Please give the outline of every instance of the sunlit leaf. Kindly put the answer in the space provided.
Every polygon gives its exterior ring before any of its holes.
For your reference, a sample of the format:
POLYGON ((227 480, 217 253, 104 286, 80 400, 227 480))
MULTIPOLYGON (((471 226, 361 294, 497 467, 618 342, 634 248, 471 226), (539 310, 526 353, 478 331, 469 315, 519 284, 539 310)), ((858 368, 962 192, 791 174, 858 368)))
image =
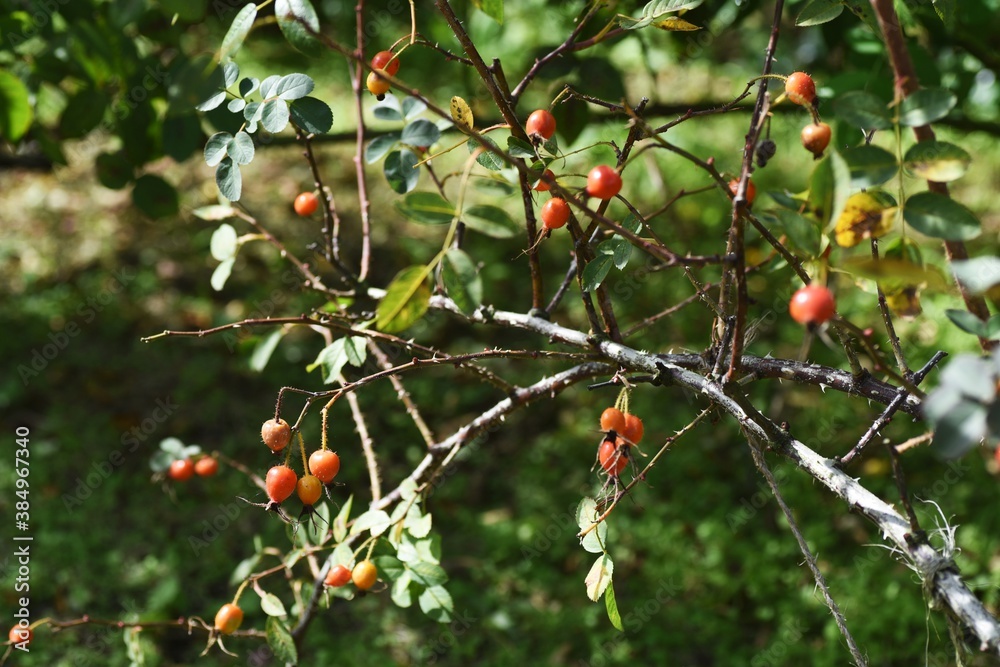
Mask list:
POLYGON ((242 8, 237 14, 223 39, 220 52, 220 61, 224 61, 236 53, 242 45, 245 39, 251 30, 257 14, 256 5, 253 3, 249 3, 242 8))
POLYGON ((463 98, 456 96, 451 98, 450 105, 450 110, 451 116, 457 128, 465 132, 474 127, 474 117, 471 108, 463 98))
POLYGON ((836 19, 843 11, 844 7, 843 3, 838 0, 812 0, 802 10, 798 15, 795 22, 796 26, 805 27, 820 25, 836 19))
POLYGON ((853 195, 848 199, 835 227, 836 243, 842 247, 852 247, 870 238, 879 238, 890 231, 897 213, 891 208, 891 204, 871 192, 864 192, 853 195))
POLYGON ((973 158, 964 149, 951 143, 932 141, 923 141, 915 144, 907 151, 904 157, 904 168, 909 175, 927 180, 939 182, 950 182, 962 177, 967 171, 973 158))
POLYGON ((613 574, 614 565, 612 560, 608 555, 604 554, 596 560, 585 579, 588 598, 592 601, 596 602, 611 583, 613 574))
POLYGON ((396 333, 406 329, 422 317, 429 307, 431 292, 426 280, 427 274, 427 267, 419 265, 409 267, 399 272, 388 287, 385 295, 378 305, 376 324, 379 330, 388 333, 396 333))
POLYGON ((952 92, 942 88, 922 88, 909 95, 900 105, 900 116, 899 121, 901 125, 915 127, 929 124, 946 116, 957 103, 957 96, 952 92))
POLYGON ((293 638, 286 627, 281 622, 278 618, 272 616, 268 618, 266 625, 266 633, 268 645, 273 652, 275 659, 283 663, 295 665, 298 662, 297 651, 293 638))
POLYGON ((307 55, 316 55, 322 52, 322 43, 311 33, 320 33, 319 20, 314 8, 309 0, 276 0, 275 7, 275 15, 280 29, 286 39, 293 47, 307 55))

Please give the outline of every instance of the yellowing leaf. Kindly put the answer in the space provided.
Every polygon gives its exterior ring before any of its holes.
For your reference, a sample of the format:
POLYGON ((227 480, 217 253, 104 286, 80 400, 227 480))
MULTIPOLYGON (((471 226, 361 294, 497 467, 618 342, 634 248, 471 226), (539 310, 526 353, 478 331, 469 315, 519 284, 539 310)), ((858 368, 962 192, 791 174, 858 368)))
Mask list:
POLYGON ((677 17, 670 17, 652 23, 653 27, 667 31, 694 31, 699 30, 702 28, 677 17))
POLYGON ((919 297, 919 288, 915 286, 907 286, 894 292, 885 294, 887 306, 897 315, 904 317, 915 317, 921 314, 922 309, 919 297))
POLYGON ((594 563, 585 580, 588 598, 595 602, 600 599, 611 582, 613 574, 614 564, 610 557, 603 553, 594 563))
POLYGON ((835 229, 836 242, 843 247, 852 247, 867 239, 881 237, 890 231, 897 214, 897 208, 889 207, 882 201, 869 192, 854 194, 848 198, 843 211, 837 221, 835 229))
POLYGON ((471 130, 474 126, 474 117, 471 109, 464 99, 457 96, 451 97, 450 108, 450 112, 453 120, 457 127, 464 132, 471 130))

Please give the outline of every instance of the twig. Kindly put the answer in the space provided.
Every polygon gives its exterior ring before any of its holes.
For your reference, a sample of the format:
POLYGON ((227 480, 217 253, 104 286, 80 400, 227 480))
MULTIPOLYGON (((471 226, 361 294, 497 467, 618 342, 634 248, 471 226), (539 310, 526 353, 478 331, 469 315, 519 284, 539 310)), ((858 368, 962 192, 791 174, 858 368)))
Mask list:
POLYGON ((361 221, 361 239, 362 243, 359 274, 359 282, 365 282, 369 273, 371 245, 370 232, 370 204, 367 194, 367 183, 364 159, 365 126, 363 113, 364 77, 364 61, 363 46, 365 41, 364 24, 364 0, 358 0, 355 8, 356 22, 356 45, 354 74, 352 78, 352 85, 355 103, 355 112, 357 121, 355 154, 353 158, 355 166, 361 221))
POLYGON ((820 570, 813 554, 799 528, 792 512, 782 496, 776 480, 762 453, 755 444, 753 438, 748 438, 753 460, 758 469, 764 477, 792 532, 818 587, 822 592, 825 602, 834 618, 836 623, 848 646, 856 665, 863 667, 868 664, 846 625, 846 619, 832 596, 824 576, 820 570))
MULTIPOLYGON (((389 379, 396 391, 397 398, 401 401, 427 445, 431 445, 435 442, 432 433, 402 382, 396 375, 391 375, 389 379)), ((384 370, 391 368, 392 363, 384 352, 374 340, 369 339, 368 348, 372 353, 380 367, 384 370)))
MULTIPOLYGON (((848 465, 855 457, 859 456, 871 441, 891 419, 902 403, 911 393, 904 388, 900 388, 895 398, 889 403, 880 416, 876 419, 854 447, 840 459, 841 465, 848 465)), ((947 354, 939 350, 921 369, 911 376, 913 383, 918 385, 926 376, 947 354)))
MULTIPOLYGON (((355 392, 347 392, 347 398, 361 443, 369 474, 372 497, 372 502, 378 502, 382 495, 381 490, 380 471, 374 449, 374 444, 367 429, 365 418, 355 392)), ((347 384, 342 375, 339 379, 343 384, 347 384)))
MULTIPOLYGON (((725 382, 732 382, 740 372, 739 366, 743 351, 747 308, 747 295, 745 269, 745 221, 749 206, 746 193, 758 140, 766 117, 769 99, 767 89, 780 30, 784 0, 776 0, 770 36, 765 53, 764 64, 758 90, 757 98, 744 145, 743 158, 737 190, 733 200, 730 232, 727 244, 727 255, 735 255, 735 265, 724 268, 720 282, 720 308, 725 312, 734 314, 732 344, 728 370, 725 376, 725 382), (735 281, 735 304, 730 286, 735 281)), ((723 326, 720 319, 717 328, 723 326)))
MULTIPOLYGON (((898 338, 881 284, 876 281, 877 298, 881 315, 883 320, 892 350, 896 359, 897 365, 903 377, 910 378, 911 372, 907 364, 898 338)), ((870 239, 872 259, 877 262, 879 258, 878 240, 875 237, 870 239)))

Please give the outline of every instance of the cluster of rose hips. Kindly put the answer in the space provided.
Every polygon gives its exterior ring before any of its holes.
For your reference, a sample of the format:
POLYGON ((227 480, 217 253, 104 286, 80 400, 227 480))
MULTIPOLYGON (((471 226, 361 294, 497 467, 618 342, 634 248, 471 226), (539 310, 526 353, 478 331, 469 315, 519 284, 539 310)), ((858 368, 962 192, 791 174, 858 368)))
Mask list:
POLYGON ((208 455, 204 455, 193 461, 189 458, 174 460, 171 464, 168 470, 168 476, 175 481, 184 482, 188 480, 196 474, 202 477, 210 477, 215 475, 219 468, 219 462, 213 457, 208 455))
MULTIPOLYGON (((585 191, 588 196, 603 200, 609 200, 618 194, 622 186, 621 175, 614 169, 606 165, 600 165, 593 168, 588 174, 585 191)), ((525 125, 525 130, 533 142, 548 141, 556 132, 556 119, 548 110, 540 109, 530 113, 525 125)), ((549 231, 563 227, 569 219, 571 211, 566 201, 559 197, 553 197, 542 206, 540 216, 545 230, 549 231)), ((546 169, 542 177, 534 186, 535 191, 548 191, 555 177, 551 170, 546 169)))
POLYGON ((785 96, 794 103, 809 108, 813 117, 813 122, 805 126, 801 132, 801 139, 803 146, 813 154, 816 160, 820 158, 830 142, 832 134, 830 126, 820 121, 816 108, 817 101, 815 84, 811 76, 803 72, 795 72, 788 76, 785 82, 785 96))
POLYGON ((376 566, 369 560, 365 559, 357 563, 352 570, 341 564, 333 566, 329 571, 324 581, 325 585, 329 587, 341 587, 352 581, 359 590, 366 591, 372 588, 376 582, 378 574, 376 566))
MULTIPOLYGON (((308 458, 306 474, 299 478, 293 469, 284 463, 274 466, 267 472, 265 480, 265 489, 270 501, 267 508, 275 509, 293 493, 297 493, 300 500, 306 508, 311 508, 322 497, 324 485, 331 483, 340 470, 340 459, 336 452, 323 448, 313 452, 308 458)), ((290 425, 283 419, 273 419, 263 422, 261 436, 264 443, 275 453, 281 452, 290 444, 292 434, 290 425)))
POLYGON ((630 447, 638 444, 644 433, 644 427, 641 419, 633 414, 624 413, 616 407, 609 407, 602 412, 600 419, 600 428, 606 434, 598 449, 598 461, 602 468, 612 477, 617 477, 626 466, 630 455, 630 447))
POLYGON ((371 94, 375 95, 377 100, 381 101, 385 98, 385 94, 390 90, 391 86, 388 80, 380 77, 379 75, 395 76, 399 69, 400 63, 398 56, 391 51, 380 51, 372 58, 371 63, 373 71, 369 73, 366 82, 367 88, 371 94))

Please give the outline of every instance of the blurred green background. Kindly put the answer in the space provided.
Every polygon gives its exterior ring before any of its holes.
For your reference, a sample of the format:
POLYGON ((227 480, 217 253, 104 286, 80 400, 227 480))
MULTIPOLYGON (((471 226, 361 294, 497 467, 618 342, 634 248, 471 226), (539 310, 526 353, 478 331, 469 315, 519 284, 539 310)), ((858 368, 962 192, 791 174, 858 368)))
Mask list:
MULTIPOLYGON (((175 437, 264 471, 272 462, 257 433, 281 386, 321 389, 321 378, 304 370, 324 344, 305 330, 286 335, 263 372, 250 371, 249 356, 265 330, 240 339, 234 350, 222 337, 138 340, 163 330, 209 328, 273 307, 273 315, 293 316, 323 304, 281 281, 287 266, 268 246, 248 245, 223 291, 212 291, 209 241, 214 227, 190 212, 217 199, 214 181, 199 152, 214 121, 194 116, 181 85, 157 88, 123 119, 116 112, 149 70, 161 66, 179 81, 188 64, 213 55, 240 3, 120 1, 64 3, 2 2, 0 68, 26 83, 36 110, 33 128, 17 147, 6 144, 0 179, 0 253, 4 298, 0 299, 0 398, 6 443, 20 424, 31 428, 32 617, 164 620, 197 615, 209 620, 234 591, 231 573, 254 549, 254 539, 283 550, 290 543, 283 523, 235 499, 263 495, 233 469, 180 485, 151 480, 150 460, 163 438, 175 437), (131 189, 144 175, 153 194, 131 189), (192 540, 208 535, 210 546, 194 550, 192 540), (36 37, 11 40, 33 25, 36 37), (46 344, 62 348, 45 360, 46 344), (72 324, 79 335, 59 337, 72 324)), ((335 604, 316 620, 303 645, 303 664, 582 665, 842 665, 849 654, 737 429, 726 420, 703 424, 681 440, 609 522, 615 589, 626 632, 611 628, 602 603, 588 602, 583 581, 593 558, 577 545, 572 517, 580 498, 600 488, 592 465, 600 411, 615 401, 613 388, 588 392, 583 385, 521 411, 466 457, 429 500, 459 621, 446 627, 379 594, 335 604)), ((694 33, 643 32, 584 51, 544 72, 518 107, 522 115, 551 101, 566 82, 605 100, 650 98, 653 110, 726 102, 759 72, 773 3, 709 1, 684 17, 705 29, 694 33)), ((858 642, 875 665, 955 664, 943 618, 928 608, 918 580, 881 545, 877 531, 784 461, 774 469, 858 642)), ((996 0, 965 0, 954 24, 942 27, 927 3, 914 3, 906 24, 923 83, 947 86, 963 101, 939 132, 975 155, 974 167, 952 191, 983 220, 984 236, 970 245, 973 254, 996 253, 1000 167, 997 56, 987 45, 1000 27, 996 0)), ((1000 522, 991 511, 1000 496, 991 452, 983 449, 948 464, 922 446, 903 457, 908 479, 918 505, 925 527, 958 526, 956 558, 968 583, 994 612, 1000 602, 1000 522)), ((843 91, 864 89, 890 99, 892 79, 877 39, 849 12, 820 28, 796 28, 791 21, 806 3, 788 2, 776 71, 808 70, 818 79, 824 104, 843 91)), ((115 628, 87 625, 57 632, 39 627, 29 655, 13 655, 11 665, 179 665, 196 663, 205 641, 173 628, 126 634, 115 628)), ((792 433, 827 457, 842 453, 855 443, 881 408, 811 387, 759 381, 750 391, 760 409, 791 423, 792 433)), ((486 59, 499 57, 511 82, 566 36, 582 3, 506 2, 502 27, 466 2, 455 6, 486 59)), ((300 150, 281 136, 244 171, 244 205, 301 256, 320 238, 318 221, 295 218, 290 201, 313 183, 300 150)), ((237 58, 246 76, 305 71, 334 110, 334 135, 354 128, 347 67, 337 56, 309 60, 289 48, 273 23, 255 29, 237 58)), ((497 390, 453 369, 433 369, 403 379, 439 440, 503 397, 497 390)), ((385 285, 400 267, 432 258, 441 232, 399 219, 378 165, 371 165, 376 285, 385 285)), ((392 488, 423 456, 424 445, 388 383, 359 394, 381 461, 385 488, 392 488)), ((713 254, 724 248, 729 203, 717 190, 683 198, 653 225, 674 250, 713 254)), ((803 333, 783 312, 794 282, 788 268, 767 268, 748 281, 759 331, 748 352, 796 358, 803 333)), ((691 285, 676 271, 648 273, 637 252, 625 271, 608 279, 622 323, 633 323, 692 294, 691 285)), ((461 94, 484 120, 496 117, 473 73, 428 48, 409 48, 400 77, 442 104, 461 94)), ((470 234, 467 249, 483 266, 486 302, 523 312, 530 306, 522 237, 503 243, 470 234)), ((648 150, 628 168, 624 194, 646 211, 707 180, 679 158, 648 150)), ((976 341, 947 323, 942 311, 959 305, 955 294, 927 292, 922 316, 897 323, 910 361, 918 367, 936 351, 974 351, 976 341)), ((797 141, 806 112, 781 107, 770 128, 779 155, 755 176, 759 192, 805 190, 813 161, 797 141)), ((667 138, 732 173, 738 168, 748 114, 737 112, 679 125, 667 138)), ((536 336, 493 328, 474 329, 449 316, 431 315, 419 341, 449 351, 553 346, 536 336)), ((647 452, 694 417, 704 404, 675 388, 638 387, 631 408, 645 420, 647 452)), ((321 167, 345 221, 344 254, 356 262, 358 247, 352 140, 318 143, 321 167)), ((639 349, 701 351, 708 343, 710 313, 696 304, 629 339, 639 349)), ((623 120, 575 102, 559 108, 561 147, 568 152, 626 136, 623 120)), ((340 403, 332 412, 331 437, 343 460, 337 499, 367 499, 367 474, 349 411, 340 403)), ((838 306, 857 326, 881 328, 873 297, 844 277, 838 306)), ((884 451, 876 447, 852 472, 885 500, 897 498, 884 451)), ((352 43, 353 2, 315 2, 330 37, 352 43)), ((202 664, 275 664, 261 640, 232 639, 238 659, 213 651, 202 664)), ((369 3, 380 19, 369 51, 386 48, 408 31, 409 17, 369 3)), ((558 233, 541 246, 549 296, 565 271, 570 241, 558 233)), ((486 364, 521 385, 564 367, 552 362, 507 361, 486 364)), ((419 30, 447 50, 459 48, 428 2, 416 2, 419 30)), ((7 545, 0 554, 0 600, 13 610, 16 567, 7 545)), ((608 146, 595 146, 567 161, 565 176, 614 159, 608 146)), ((926 427, 899 416, 882 434, 895 443, 920 434, 926 427)), ((571 289, 555 321, 583 327, 579 299, 571 289)), ((0 475, 0 509, 13 518, 13 475, 0 475)), ((842 354, 816 340, 809 358, 840 367, 842 354)), ((263 628, 265 617, 248 591, 245 627, 263 628)), ((461 168, 464 150, 434 163, 439 173, 461 168)), ((621 2, 601 11, 604 21, 642 6, 621 2)), ((838 145, 855 144, 862 138, 837 125, 838 145)), ((308 443, 318 442, 318 415, 304 429, 308 443)), ((924 258, 941 265, 939 249, 927 243, 924 258)), ((277 582, 268 585, 290 605, 293 598, 277 582)), ((520 220, 517 197, 504 204, 520 220)))

